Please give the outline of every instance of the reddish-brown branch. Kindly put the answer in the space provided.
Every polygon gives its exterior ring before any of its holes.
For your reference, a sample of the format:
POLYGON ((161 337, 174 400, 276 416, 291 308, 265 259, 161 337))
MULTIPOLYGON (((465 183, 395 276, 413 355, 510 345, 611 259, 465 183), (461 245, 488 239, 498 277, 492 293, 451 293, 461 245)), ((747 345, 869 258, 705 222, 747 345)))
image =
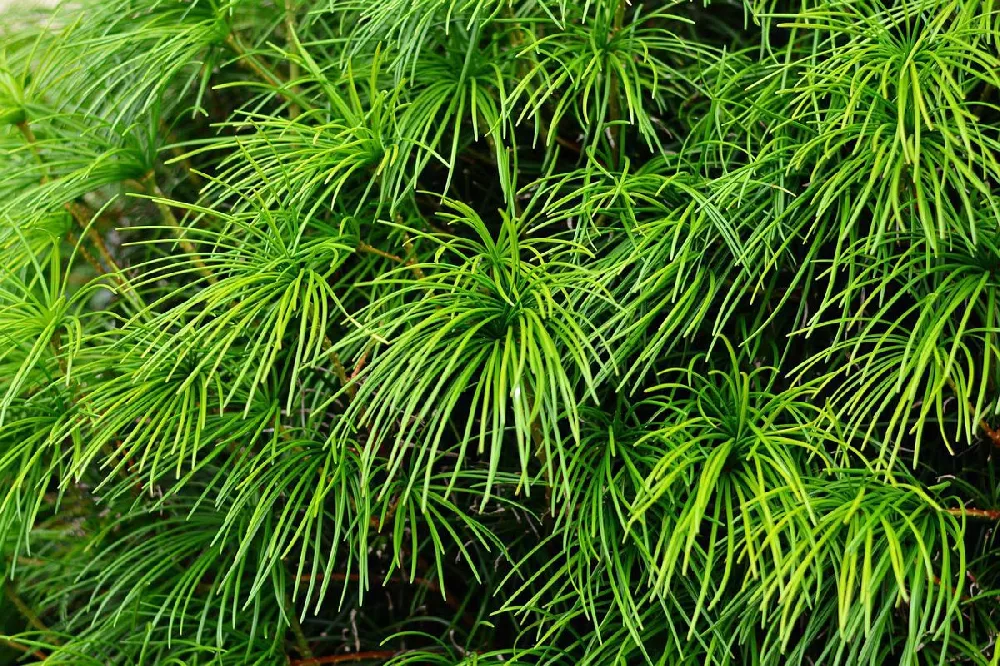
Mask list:
POLYGON ((359 242, 356 249, 360 252, 374 255, 402 264, 406 263, 404 259, 394 254, 382 250, 362 241, 363 242, 359 242))
POLYGON ((955 508, 945 509, 948 514, 958 517, 964 516, 970 518, 976 518, 995 521, 1000 520, 1000 510, 969 508, 961 507, 963 508, 955 508))
POLYGON ((351 374, 350 379, 352 381, 357 378, 357 377, 364 368, 367 362, 368 355, 370 350, 370 346, 366 347, 361 356, 355 365, 351 374))
POLYGON ((356 248, 358 252, 370 254, 381 257, 400 264, 406 265, 418 280, 425 277, 424 273, 412 255, 412 243, 407 239, 404 243, 404 247, 411 256, 406 259, 394 254, 387 252, 362 241, 358 243, 356 248))
POLYGON ((994 430, 983 418, 979 424, 982 429, 989 439, 990 439, 994 446, 1000 447, 1000 431, 994 430))
POLYGON ((349 400, 354 400, 357 394, 358 386, 355 380, 365 366, 371 349, 370 343, 363 351, 361 356, 355 365, 350 376, 346 376, 346 370, 340 363, 339 358, 335 358, 335 370, 341 378, 341 380, 346 389, 349 400))
POLYGON ((289 663, 289 666, 313 666, 325 664, 347 663, 352 662, 378 660, 386 660, 391 658, 398 653, 392 650, 373 650, 353 653, 347 653, 306 659, 294 660, 289 663))
POLYGON ((48 658, 48 654, 41 650, 28 647, 8 638, 0 638, 0 643, 15 650, 26 653, 40 661, 46 661, 48 658))
MULTIPOLYGON (((141 305, 141 301, 126 280, 122 270, 107 247, 101 235, 93 226, 88 218, 89 212, 84 205, 69 201, 64 207, 95 246, 103 260, 112 270, 111 276, 124 294, 134 297, 135 304, 141 305)), ((108 274, 105 270, 85 248, 82 244, 77 244, 79 251, 100 276, 108 274)))
POLYGON ((560 136, 557 134, 555 138, 556 143, 580 155, 583 151, 582 147, 576 142, 572 141, 560 136))
POLYGON ((106 274, 104 267, 102 266, 72 231, 67 231, 66 238, 69 243, 74 246, 87 263, 94 269, 95 273, 99 276, 106 274))
POLYGON ((150 170, 139 184, 142 189, 152 200, 165 223, 172 228, 180 246, 188 256, 200 274, 211 284, 215 284, 217 279, 205 263, 199 252, 186 236, 186 230, 180 223, 167 202, 168 198, 158 185, 156 178, 155 170, 150 170))

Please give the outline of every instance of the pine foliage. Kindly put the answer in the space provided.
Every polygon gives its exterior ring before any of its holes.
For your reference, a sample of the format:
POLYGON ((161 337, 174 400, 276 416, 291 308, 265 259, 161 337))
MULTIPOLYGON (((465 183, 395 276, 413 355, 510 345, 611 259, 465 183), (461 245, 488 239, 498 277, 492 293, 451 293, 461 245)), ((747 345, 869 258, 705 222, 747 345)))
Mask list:
POLYGON ((467 664, 720 666, 1000 664, 1000 466, 1000 269, 1000 11, 991 0, 705 0, 68 0, 54 10, 6 9, 0 25, 0 619, 0 662, 88 665, 467 664))

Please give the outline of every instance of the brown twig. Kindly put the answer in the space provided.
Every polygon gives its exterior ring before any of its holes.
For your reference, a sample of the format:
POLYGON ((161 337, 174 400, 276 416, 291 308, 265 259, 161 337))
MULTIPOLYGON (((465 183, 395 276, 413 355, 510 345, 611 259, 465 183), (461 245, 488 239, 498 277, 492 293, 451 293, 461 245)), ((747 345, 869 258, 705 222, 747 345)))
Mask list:
POLYGON ((35 156, 43 170, 43 175, 41 179, 42 185, 48 181, 47 168, 37 145, 37 141, 33 131, 27 121, 22 121, 16 125, 25 139, 30 149, 35 156))
POLYGON ((350 380, 354 381, 364 368, 367 363, 367 360, 373 343, 369 343, 363 351, 361 356, 355 365, 350 376, 350 380))
POLYGON ((21 644, 9 638, 4 637, 0 637, 0 643, 10 648, 23 652, 32 656, 41 661, 47 660, 49 655, 40 649, 35 649, 21 644))
POLYGON ((995 446, 1000 448, 1000 431, 995 430, 982 418, 979 423, 980 427, 995 446))
POLYGON ((104 275, 106 272, 104 268, 100 263, 82 243, 82 241, 71 231, 66 232, 66 240, 75 247, 84 259, 94 270, 98 276, 104 275))
POLYGON ((371 254, 382 257, 401 264, 406 264, 406 262, 403 258, 391 253, 387 252, 361 241, 357 244, 357 249, 359 252, 371 254))
POLYGON ((349 653, 291 661, 289 666, 312 666, 324 664, 330 664, 354 662, 360 661, 385 660, 389 659, 399 653, 397 651, 389 650, 374 650, 353 653, 349 653))
POLYGON ((18 611, 27 621, 29 625, 44 633, 49 633, 49 628, 43 623, 39 617, 20 597, 17 593, 11 581, 8 579, 4 581, 4 593, 18 611))
POLYGON ((90 211, 80 203, 68 202, 63 206, 95 246, 104 262, 112 270, 111 274, 107 273, 97 260, 81 244, 76 243, 82 256, 95 270, 100 275, 110 275, 123 293, 129 296, 137 307, 143 307, 143 303, 141 298, 124 277, 124 273, 107 247, 102 236, 94 227, 88 218, 90 211))
MULTIPOLYGON (((9 579, 5 579, 4 584, 4 593, 18 611, 25 619, 30 626, 45 634, 49 635, 50 639, 53 644, 59 644, 52 635, 51 630, 42 622, 40 618, 20 597, 17 593, 12 583, 9 579)), ((8 639, 3 639, 4 643, 10 646, 32 655, 44 661, 48 657, 44 652, 24 646, 18 644, 8 639)))
MULTIPOLYGON (((358 371, 357 367, 353 374, 349 377, 342 360, 337 352, 332 352, 331 356, 334 368, 334 372, 341 384, 342 388, 345 388, 348 395, 349 400, 353 400, 357 391, 357 387, 352 382, 358 371)), ((333 344, 329 337, 325 335, 323 343, 323 351, 329 351, 333 348, 333 344)), ((368 355, 366 350, 365 355, 368 355)))
POLYGON ((973 518, 996 521, 1000 519, 1000 510, 984 509, 970 508, 962 507, 960 508, 951 508, 944 510, 950 515, 958 517, 964 516, 969 518, 973 518))
POLYGON ((140 184, 147 195, 154 197, 154 202, 164 221, 173 229, 181 247, 190 257, 197 270, 211 284, 215 284, 217 281, 202 259, 200 254, 194 246, 185 236, 185 229, 181 225, 165 200, 168 199, 157 183, 154 171, 150 171, 140 184))
POLYGON ((356 248, 359 252, 375 255, 409 267, 411 271, 417 279, 423 279, 425 275, 413 256, 413 247, 408 237, 404 242, 404 248, 407 250, 408 258, 404 258, 386 251, 382 250, 362 241, 359 242, 356 248))
POLYGON ((560 145, 578 154, 582 154, 583 150, 582 146, 578 143, 560 136, 556 133, 554 140, 560 145))
POLYGON ((95 270, 99 276, 110 275, 123 294, 133 301, 133 305, 140 308, 145 307, 142 299, 125 278, 124 273, 107 247, 101 235, 88 220, 86 208, 78 203, 67 202, 64 207, 95 246, 104 262, 111 269, 112 273, 107 273, 93 255, 80 243, 74 243, 84 258, 95 270))
POLYGON ((299 94, 283 79, 260 62, 242 43, 236 35, 231 33, 225 38, 225 43, 237 56, 241 65, 247 68, 260 79, 269 85, 274 87, 276 93, 284 98, 291 104, 301 109, 310 110, 314 107, 299 94))
MULTIPOLYGON (((83 206, 74 202, 69 202, 63 205, 83 231, 84 229, 88 237, 97 249, 103 260, 117 275, 115 275, 117 281, 121 282, 121 269, 111 254, 99 232, 97 231, 87 218, 89 211, 86 211, 83 206)), ((105 272, 101 270, 102 275, 105 272)))
MULTIPOLYGON (((334 367, 334 371, 341 384, 341 386, 347 389, 349 397, 353 399, 353 394, 352 387, 348 386, 350 380, 347 375, 346 370, 340 357, 335 351, 332 355, 332 360, 334 367)), ((328 343, 327 348, 333 343, 328 343)))

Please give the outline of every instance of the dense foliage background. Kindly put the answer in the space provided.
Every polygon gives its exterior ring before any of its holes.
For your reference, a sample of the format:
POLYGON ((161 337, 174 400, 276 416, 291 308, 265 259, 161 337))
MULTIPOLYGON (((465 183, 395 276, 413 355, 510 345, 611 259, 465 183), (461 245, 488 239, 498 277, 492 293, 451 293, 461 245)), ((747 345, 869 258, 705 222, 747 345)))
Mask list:
POLYGON ((992 0, 754 0, 699 3, 637 0, 81 0, 52 11, 5 10, 0 41, 0 539, 5 594, 0 604, 1 660, 69 664, 287 664, 804 665, 1000 663, 997 448, 1000 443, 1000 178, 1000 15, 992 0))

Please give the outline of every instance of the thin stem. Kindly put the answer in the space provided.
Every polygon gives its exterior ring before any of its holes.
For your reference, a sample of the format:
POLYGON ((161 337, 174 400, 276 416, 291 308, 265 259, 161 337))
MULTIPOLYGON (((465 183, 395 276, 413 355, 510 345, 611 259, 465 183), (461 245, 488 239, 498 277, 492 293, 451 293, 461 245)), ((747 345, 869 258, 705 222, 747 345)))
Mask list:
MULTIPOLYGON (((296 17, 295 13, 294 0, 285 0, 285 6, 284 21, 286 33, 286 47, 293 56, 298 56, 298 51, 297 42, 293 37, 295 33, 295 21, 296 17)), ((299 65, 295 58, 289 59, 289 82, 293 82, 299 78, 299 65)), ((300 113, 300 107, 296 102, 291 101, 288 108, 289 112, 289 116, 293 121, 300 113)), ((294 96, 298 97, 298 89, 292 84, 290 90, 294 96)))
POLYGON ((351 374, 348 378, 347 391, 349 398, 353 401, 356 396, 358 387, 354 381, 367 362, 367 358, 370 350, 370 345, 364 349, 361 357, 357 362, 351 374))
POLYGON ((99 262, 81 245, 76 244, 85 260, 101 275, 110 275, 124 294, 130 298, 135 306, 140 308, 144 307, 144 303, 139 295, 125 278, 123 271, 107 247, 102 236, 94 227, 88 218, 89 212, 82 205, 72 202, 67 202, 64 207, 97 249, 102 259, 112 271, 110 274, 106 272, 99 262))
POLYGON ((375 247, 362 241, 358 243, 356 248, 358 252, 375 255, 409 267, 411 271, 417 279, 422 279, 426 276, 412 255, 413 247, 408 238, 404 243, 404 247, 408 253, 408 258, 406 259, 375 247))
POLYGON ((224 42, 240 59, 241 64, 248 68, 262 81, 275 88, 277 93, 291 103, 303 109, 312 110, 312 105, 292 88, 279 76, 262 63, 246 48, 235 34, 231 33, 224 42))
POLYGON ((387 252, 363 242, 359 242, 357 246, 357 251, 364 253, 371 254, 382 257, 401 264, 407 263, 404 259, 394 254, 387 252))
POLYGON ((36 136, 27 121, 21 121, 17 126, 43 170, 43 175, 41 179, 42 184, 45 184, 49 178, 46 164, 41 154, 37 144, 36 136))
POLYGON ((49 655, 42 650, 23 645, 7 637, 0 637, 0 644, 4 645, 10 648, 30 655, 41 661, 47 660, 49 655))
POLYGON ((99 276, 106 274, 104 267, 100 263, 82 243, 71 230, 66 233, 66 240, 76 248, 87 263, 94 269, 95 273, 99 276))
POLYGON ((385 660, 389 659, 399 653, 397 651, 387 650, 375 650, 353 653, 348 653, 336 655, 331 655, 323 657, 292 661, 288 666, 313 666, 317 665, 354 662, 362 661, 385 660))
POLYGON ((48 634, 51 633, 49 628, 42 622, 40 618, 20 597, 17 593, 12 583, 9 579, 5 579, 4 584, 4 593, 21 615, 25 618, 29 625, 41 632, 48 634))
MULTIPOLYGON (((621 158, 624 154, 622 143, 621 118, 620 82, 615 68, 611 68, 609 91, 610 89, 609 109, 611 132, 612 153, 615 157, 616 164, 621 165, 621 158)), ((626 0, 620 0, 615 13, 610 38, 614 39, 623 27, 625 12, 626 0)))
POLYGON ((416 253, 411 239, 409 234, 404 234, 404 248, 406 252, 406 262, 418 279, 424 279, 425 275, 416 260, 416 253))
POLYGON ((374 342, 369 342, 364 349, 360 358, 356 363, 349 380, 354 380, 359 375, 366 365, 368 357, 374 345, 374 342))
POLYGON ((1000 510, 994 510, 960 507, 962 508, 951 508, 944 510, 949 514, 953 516, 959 517, 966 516, 964 517, 995 521, 1000 520, 1000 510))
POLYGON ((166 202, 167 198, 158 185, 154 171, 150 171, 144 179, 141 184, 146 193, 154 197, 154 202, 164 221, 173 229, 181 247, 191 258, 199 273, 206 278, 210 284, 215 284, 217 280, 202 259, 200 254, 191 242, 186 239, 184 235, 185 231, 166 202))
MULTIPOLYGON (((341 384, 342 388, 348 387, 349 379, 342 361, 338 353, 334 352, 332 354, 332 359, 334 367, 334 371, 341 384)), ((325 338, 326 348, 329 349, 332 345, 328 338, 325 338)), ((350 388, 347 388, 350 397, 353 398, 350 388)))
MULTIPOLYGON (((114 270, 113 277, 124 292, 132 294, 141 306, 141 301, 124 279, 121 271, 100 235, 89 222, 74 202, 68 202, 62 205, 95 246, 108 266, 114 270)), ((17 124, 19 129, 43 170, 41 183, 45 184, 49 178, 46 163, 38 148, 36 136, 27 121, 17 124)), ((101 265, 93 256, 76 238, 72 232, 67 232, 67 238, 80 252, 84 259, 93 268, 99 277, 108 274, 101 265)))
POLYGON ((1000 431, 994 430, 983 418, 979 422, 980 427, 995 446, 1000 448, 1000 431))
POLYGON ((291 630, 295 639, 296 648, 300 655, 306 660, 312 659, 314 655, 311 650, 298 618, 294 604, 290 596, 286 595, 285 599, 286 609, 286 614, 288 617, 291 630))
MULTIPOLYGON (((352 384, 353 375, 349 378, 342 360, 337 352, 333 351, 331 355, 334 368, 334 372, 341 384, 341 387, 346 389, 349 400, 353 400, 355 396, 357 389, 356 385, 352 384)), ((331 351, 333 344, 328 336, 324 336, 323 345, 323 351, 327 352, 331 351)))

